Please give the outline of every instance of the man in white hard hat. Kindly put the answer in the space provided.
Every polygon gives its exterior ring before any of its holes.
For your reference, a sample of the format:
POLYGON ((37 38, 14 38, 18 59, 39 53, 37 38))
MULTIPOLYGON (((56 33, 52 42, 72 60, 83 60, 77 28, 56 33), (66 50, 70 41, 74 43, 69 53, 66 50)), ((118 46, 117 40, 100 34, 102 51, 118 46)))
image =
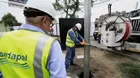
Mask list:
POLYGON ((26 3, 24 11, 24 15, 26 18, 26 24, 21 25, 21 27, 17 30, 3 34, 3 35, 0 39, 0 66, 0 71, 1 71, 4 78, 66 78, 66 71, 64 61, 62 54, 62 51, 59 43, 58 40, 55 39, 48 35, 47 34, 49 30, 53 20, 55 20, 55 13, 56 13, 53 6, 49 0, 28 0, 27 5, 26 3))
POLYGON ((80 31, 82 27, 83 26, 79 23, 76 23, 78 24, 74 24, 76 25, 67 32, 66 43, 66 52, 67 50, 65 60, 66 71, 68 69, 69 65, 77 65, 74 63, 75 51, 75 45, 85 45, 86 43, 82 36, 76 31, 80 31))

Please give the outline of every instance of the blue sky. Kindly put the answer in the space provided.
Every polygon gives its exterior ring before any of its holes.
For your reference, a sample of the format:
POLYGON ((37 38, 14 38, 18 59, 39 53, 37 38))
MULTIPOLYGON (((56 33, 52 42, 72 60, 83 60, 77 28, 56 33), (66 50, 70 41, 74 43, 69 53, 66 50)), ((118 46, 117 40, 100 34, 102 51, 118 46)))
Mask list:
MULTIPOLYGON (((102 14, 108 13, 108 9, 107 5, 110 3, 112 3, 112 10, 113 12, 118 11, 130 11, 135 9, 136 5, 137 2, 139 1, 139 3, 138 7, 140 8, 140 0, 115 0, 111 0, 111 1, 104 3, 96 5, 93 7, 92 6, 91 13, 92 11, 91 17, 91 21, 95 21, 93 20, 98 17, 102 14)), ((15 16, 18 21, 22 23, 25 23, 25 19, 23 15, 23 12, 21 8, 8 7, 8 4, 6 3, 1 2, 1 1, 8 2, 8 0, 0 0, 0 20, 3 15, 8 13, 8 12, 15 16)), ((77 15, 78 13, 79 17, 84 17, 84 12, 78 12, 77 15)), ((59 14, 61 13, 57 14, 58 15, 60 15, 57 17, 61 16, 63 16, 59 14)), ((55 1, 53 0, 49 0, 53 2, 55 1)))

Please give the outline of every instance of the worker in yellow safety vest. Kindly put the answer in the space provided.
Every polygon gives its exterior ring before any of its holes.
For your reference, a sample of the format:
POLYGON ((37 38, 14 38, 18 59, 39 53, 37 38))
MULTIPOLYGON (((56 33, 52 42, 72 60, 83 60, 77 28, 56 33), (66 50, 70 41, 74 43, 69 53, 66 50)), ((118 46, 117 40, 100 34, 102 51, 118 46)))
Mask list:
POLYGON ((75 45, 85 45, 86 43, 82 36, 76 31, 80 31, 82 27, 83 26, 79 23, 76 23, 78 24, 74 24, 76 25, 67 32, 66 43, 66 52, 67 50, 65 60, 66 71, 68 69, 69 65, 77 65, 74 63, 75 51, 75 45))
POLYGON ((26 19, 26 24, 22 24, 18 30, 13 31, 5 33, 4 33, 0 39, 0 70, 3 77, 4 78, 66 78, 66 71, 64 61, 64 59, 62 55, 62 51, 59 43, 58 40, 55 39, 48 35, 47 34, 49 30, 51 25, 55 19, 55 10, 52 4, 49 0, 28 0, 28 1, 24 7, 24 15, 26 19))

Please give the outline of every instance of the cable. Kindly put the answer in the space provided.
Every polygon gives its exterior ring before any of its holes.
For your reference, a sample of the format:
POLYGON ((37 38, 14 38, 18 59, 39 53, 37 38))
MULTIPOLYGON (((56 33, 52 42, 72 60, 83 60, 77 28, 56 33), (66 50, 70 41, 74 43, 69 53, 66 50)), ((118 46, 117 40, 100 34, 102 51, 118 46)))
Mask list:
POLYGON ((103 1, 98 3, 93 4, 94 7, 104 3, 108 3, 107 2, 111 3, 111 4, 116 2, 120 0, 105 0, 107 1, 103 1))
POLYGON ((97 3, 95 1, 94 5, 97 5, 103 3, 110 1, 112 0, 107 0, 97 3))

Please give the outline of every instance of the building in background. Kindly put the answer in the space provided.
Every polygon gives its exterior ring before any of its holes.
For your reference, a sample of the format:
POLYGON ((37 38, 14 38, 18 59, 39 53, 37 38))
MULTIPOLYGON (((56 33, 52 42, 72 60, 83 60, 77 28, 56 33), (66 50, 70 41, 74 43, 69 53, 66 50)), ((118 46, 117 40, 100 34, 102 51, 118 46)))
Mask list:
POLYGON ((21 8, 25 5, 23 4, 26 4, 27 0, 8 0, 8 5, 11 7, 17 7, 21 8))

